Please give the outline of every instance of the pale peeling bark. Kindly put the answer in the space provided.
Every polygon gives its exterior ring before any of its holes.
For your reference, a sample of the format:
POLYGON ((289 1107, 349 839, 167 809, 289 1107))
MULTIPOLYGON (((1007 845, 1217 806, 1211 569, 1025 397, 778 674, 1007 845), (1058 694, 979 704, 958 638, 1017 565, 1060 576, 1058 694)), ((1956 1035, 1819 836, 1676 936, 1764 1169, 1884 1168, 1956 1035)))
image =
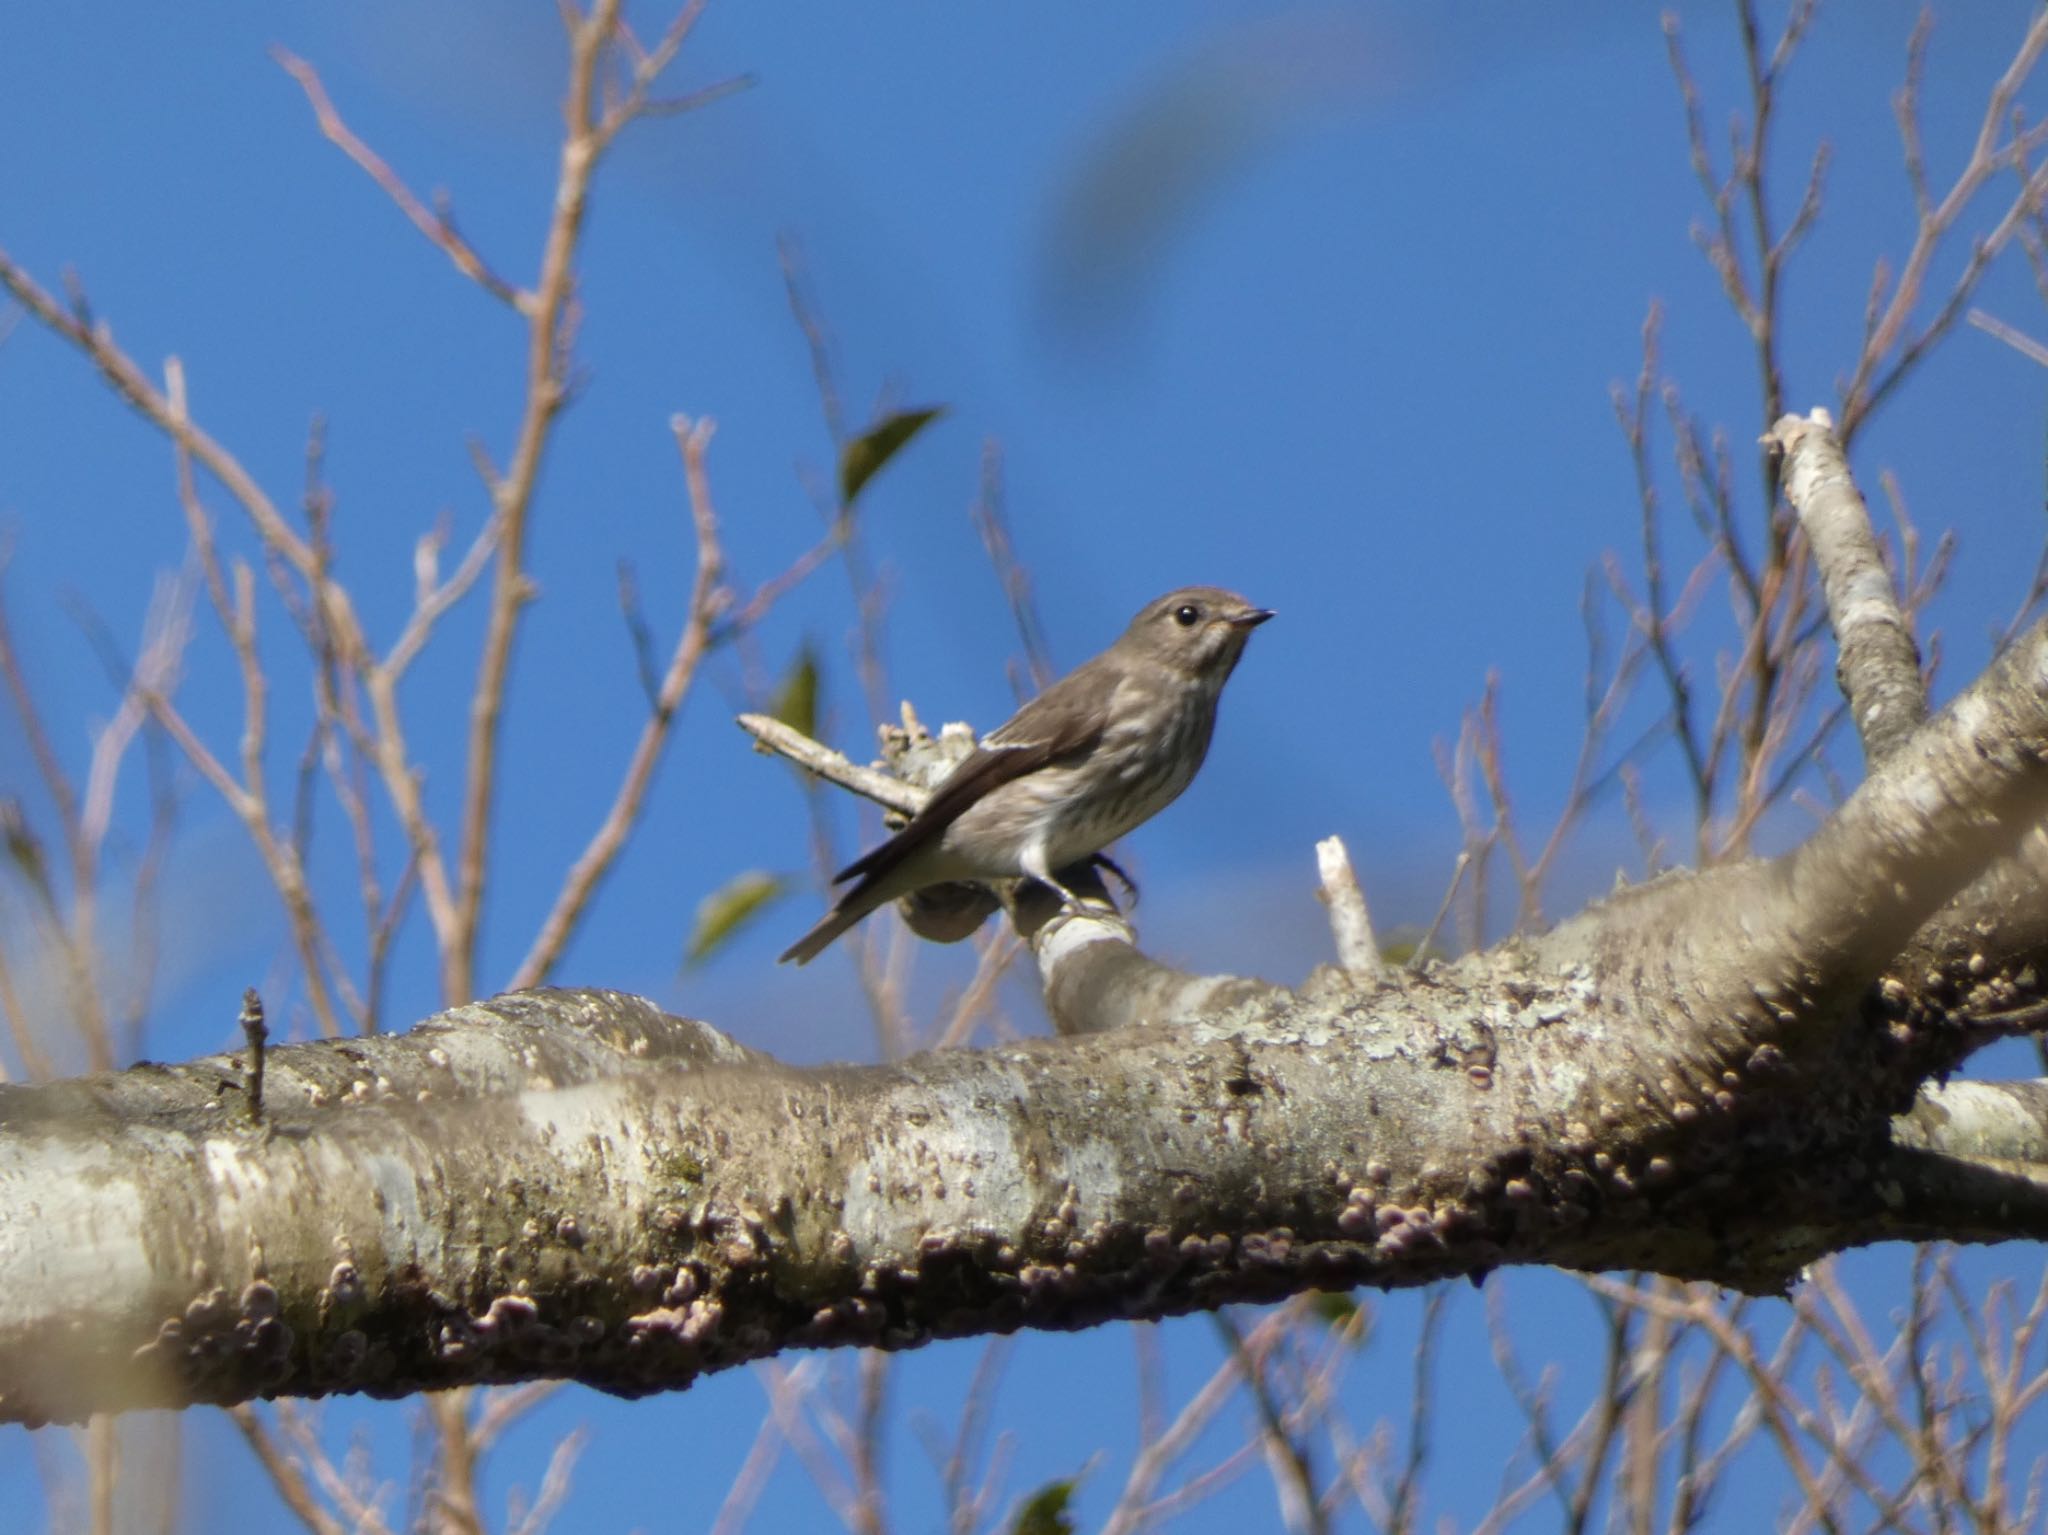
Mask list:
POLYGON ((1837 672, 1870 761, 1880 761, 1898 747, 1926 716, 1927 708, 1918 647, 1898 602, 1866 508, 1856 488, 1827 412, 1816 410, 1809 418, 1787 415, 1778 421, 1765 441, 1788 457, 1785 491, 1813 548, 1839 656, 1837 672))
MULTIPOLYGON (((261 1124, 247 1114, 244 1061, 228 1056, 0 1095, 0 1417, 32 1422, 114 1407, 565 1376, 625 1394, 659 1390, 789 1347, 912 1346, 937 1338, 1160 1315, 1320 1287, 1413 1285, 1516 1263, 1647 1270, 1772 1292, 1819 1254, 1888 1237, 2048 1237, 2048 1084, 1932 1085, 1989 1037, 2040 1026, 2048 936, 2026 846, 2048 800, 2048 624, 2027 633, 1950 706, 1883 748, 1871 727, 1915 712, 1915 693, 1863 711, 1873 774, 1821 831, 1792 855, 1626 888, 1546 934, 1417 973, 1333 967, 1296 988, 1173 971, 1146 958, 1095 882, 1086 914, 1063 916, 1036 887, 1000 893, 1033 946, 1059 1038, 864 1067, 789 1068, 634 998, 603 992, 526 992, 442 1015, 401 1037, 273 1051, 261 1124)), ((997 896, 973 889, 918 915, 932 936, 958 936, 997 896)), ((1889 644, 1842 663, 1852 700, 1874 666, 1896 687, 1901 653, 1889 644)), ((1831 442, 1823 421, 1788 436, 1788 484, 1816 483, 1801 455, 1831 442)), ((946 747, 909 728, 897 751, 926 782, 946 747)), ((809 743, 784 745, 816 770, 853 783, 862 771, 809 743)))

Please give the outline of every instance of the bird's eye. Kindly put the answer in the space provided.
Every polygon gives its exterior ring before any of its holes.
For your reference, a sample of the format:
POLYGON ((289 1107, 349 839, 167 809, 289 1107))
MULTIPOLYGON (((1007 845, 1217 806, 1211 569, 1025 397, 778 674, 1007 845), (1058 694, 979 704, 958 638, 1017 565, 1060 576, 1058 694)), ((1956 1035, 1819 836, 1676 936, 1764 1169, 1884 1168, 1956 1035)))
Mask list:
POLYGON ((1183 604, 1175 611, 1174 616, 1176 622, 1183 627, 1192 627, 1202 615, 1199 607, 1193 604, 1183 604))

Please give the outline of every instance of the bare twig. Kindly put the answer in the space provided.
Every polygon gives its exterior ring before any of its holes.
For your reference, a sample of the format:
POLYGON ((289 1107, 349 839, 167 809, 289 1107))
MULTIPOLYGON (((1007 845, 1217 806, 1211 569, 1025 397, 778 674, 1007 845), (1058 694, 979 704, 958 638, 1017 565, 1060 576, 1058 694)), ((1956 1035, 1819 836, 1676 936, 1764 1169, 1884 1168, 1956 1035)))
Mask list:
POLYGON ((430 1498, 439 1517, 440 1527, 453 1535, 486 1535, 476 1488, 482 1452, 474 1433, 470 1409, 476 1393, 468 1388, 438 1393, 428 1398, 428 1415, 434 1431, 438 1457, 430 1498))
MULTIPOLYGON (((95 1070, 113 1066, 111 1037, 99 978, 97 896, 100 837, 89 814, 81 815, 77 796, 50 739, 12 639, 4 603, 0 601, 0 673, 54 811, 70 877, 66 900, 18 801, 0 800, 6 852, 29 889, 46 931, 62 963, 71 1015, 95 1070)), ((103 730, 95 760, 115 736, 103 730)), ((18 1044, 30 1038, 25 1027, 15 1030, 18 1044)), ((25 1070, 35 1057, 24 1050, 25 1070)))
POLYGON ((1426 963, 1439 931, 1453 906, 1458 890, 1473 862, 1473 856, 1469 850, 1461 850, 1456 857, 1450 882, 1436 914, 1417 946, 1409 962, 1409 969, 1419 969, 1426 963))
POLYGON ((6 957, 5 945, 0 945, 0 1013, 4 1015, 24 1072, 30 1080, 46 1080, 53 1074, 50 1060, 30 1023, 6 957))
POLYGON ((542 1535, 566 1501, 571 1489, 571 1475, 576 1461, 589 1437, 588 1427, 580 1426, 563 1435, 553 1447, 532 1505, 521 1518, 509 1526, 511 1535, 542 1535))
MULTIPOLYGON (((1241 1381, 1242 1369, 1238 1358, 1232 1354, 1188 1400, 1174 1420, 1140 1446, 1117 1502, 1102 1526, 1103 1535, 1133 1535, 1162 1514, 1161 1500, 1154 1501, 1153 1489, 1222 1408, 1241 1381)), ((1273 1313, 1259 1323, 1245 1341, 1248 1349, 1264 1350, 1273 1332, 1287 1325, 1286 1313, 1273 1313)))
POLYGON ((264 1429, 255 1408, 235 1408, 236 1422, 274 1477, 282 1466, 295 1480, 302 1494, 310 1497, 303 1476, 309 1469, 320 1491, 340 1514, 339 1528, 360 1535, 388 1535, 389 1528, 379 1509, 384 1490, 371 1484, 362 1467, 346 1471, 335 1465, 319 1442, 316 1417, 296 1403, 280 1402, 274 1409, 279 1430, 291 1443, 296 1454, 284 1452, 264 1429))
POLYGON ((268 1475, 273 1486, 287 1507, 312 1535, 346 1535, 346 1527, 323 1507, 305 1477, 302 1463, 276 1442, 254 1407, 247 1405, 238 1405, 229 1409, 229 1414, 268 1475))
POLYGON ((804 769, 904 815, 914 815, 928 796, 927 791, 894 776, 853 762, 772 717, 756 713, 742 713, 735 721, 767 750, 790 759, 804 769))
POLYGON ((608 813, 569 872, 530 949, 513 975, 513 990, 540 984, 556 964, 595 892, 634 829, 657 763, 710 644, 723 604, 723 557, 704 459, 714 426, 708 419, 693 423, 678 415, 672 425, 683 459, 688 494, 697 540, 697 566, 683 629, 608 813))
POLYGON ((1392 1493, 1388 1530, 1406 1535, 1417 1527, 1421 1507, 1422 1479, 1431 1449, 1429 1427, 1432 1420, 1433 1380, 1448 1293, 1441 1287, 1432 1291, 1424 1301, 1414 1359, 1413 1385, 1409 1420, 1408 1451, 1392 1493))
POLYGON ((1853 375, 1843 390, 1839 435, 1846 446, 1869 417, 1959 319, 1991 261, 2039 211, 2048 192, 2048 167, 2027 170, 2029 155, 2041 146, 2047 124, 2026 124, 2012 115, 2016 100, 2048 45, 2048 12, 2035 13, 2003 75, 1992 85, 1968 159, 1938 203, 1927 189, 1919 133, 1919 63, 1926 45, 1925 23, 1915 32, 1906 82, 1895 102, 1907 163, 1915 183, 1919 217, 1914 240, 1885 299, 1886 275, 1882 266, 1874 277, 1866 336, 1853 375), (1973 240, 1964 268, 1933 316, 1916 330, 1911 329, 1936 254, 1978 195, 1994 177, 2010 169, 2020 172, 2020 188, 1992 226, 1973 240))
POLYGON ((491 295, 522 313, 532 313, 535 295, 519 289, 496 274, 456 228, 444 209, 431 212, 411 191, 387 163, 350 130, 331 101, 314 68, 282 46, 272 46, 272 57, 304 90, 322 133, 368 174, 424 236, 447 255, 458 271, 491 295))
POLYGON ((737 1535, 745 1529, 775 1467, 783 1441, 776 1416, 771 1412, 762 1417, 749 1452, 732 1480, 709 1535, 737 1535))
POLYGON ((1307 1448, 1276 1398, 1268 1372, 1271 1349, 1254 1356, 1234 1316, 1227 1310, 1213 1313, 1213 1321, 1244 1378, 1260 1421, 1261 1435, 1280 1495, 1283 1522, 1290 1531, 1307 1531, 1311 1535, 1327 1535, 1330 1524, 1307 1448))
POLYGON ((887 1401, 887 1388, 896 1362, 891 1355, 875 1350, 863 1351, 858 1360, 859 1390, 857 1428, 850 1436, 848 1459, 853 1469, 860 1521, 858 1535, 883 1535, 890 1525, 881 1473, 881 1444, 887 1401))
POLYGON ((850 1531, 861 1529, 860 1505, 855 1493, 809 1422, 809 1409, 816 1396, 816 1381, 823 1368, 820 1361, 810 1358, 789 1369, 773 1360, 762 1361, 755 1372, 769 1398, 772 1415, 784 1442, 789 1445, 841 1525, 850 1531))
POLYGON ((957 1048, 965 1043, 992 1002, 997 985, 1024 948, 1023 941, 1012 930, 1004 929, 981 943, 974 974, 955 1005, 933 1048, 940 1049, 957 1048))
POLYGON ((1002 455, 999 443, 991 438, 983 444, 980 487, 970 513, 1011 611, 1023 649, 1031 694, 1044 690, 1056 675, 1033 593, 1029 571, 1018 558, 1004 509, 1002 455))
POLYGON ((567 128, 539 275, 525 310, 529 323, 525 401, 512 454, 504 475, 490 486, 500 524, 481 661, 471 697, 466 776, 462 797, 454 922, 442 943, 442 991, 448 1003, 461 1002, 474 994, 476 953, 489 852, 489 826, 498 766, 499 731, 519 617, 533 592, 525 566, 526 538, 542 461, 568 394, 567 359, 578 316, 573 303, 575 264, 594 170, 615 127, 612 111, 600 117, 595 94, 600 64, 618 23, 623 0, 596 0, 591 11, 570 28, 571 65, 564 115, 567 128))
MULTIPOLYGON (((181 412, 174 413, 169 400, 115 343, 111 327, 85 313, 75 313, 40 286, 13 260, 0 250, 0 282, 38 322, 80 351, 100 372, 115 393, 178 443, 240 503, 266 545, 309 582, 316 575, 317 560, 312 548, 293 531, 280 512, 241 463, 181 412)), ((315 587, 317 598, 329 606, 328 619, 348 642, 359 645, 360 633, 343 593, 331 582, 315 587)))
MULTIPOLYGON (((234 793, 222 795, 241 817, 284 904, 315 1016, 323 1035, 341 1033, 322 953, 323 924, 315 908, 301 846, 279 833, 272 815, 266 768, 269 680, 259 653, 253 575, 246 563, 236 562, 231 583, 214 544, 211 519, 200 501, 194 470, 185 374, 179 359, 171 357, 165 363, 165 399, 172 420, 184 428, 173 433, 176 487, 212 603, 236 657, 243 684, 244 722, 241 744, 241 777, 234 793)), ((146 702, 173 739, 217 788, 232 777, 182 720, 155 677, 144 680, 146 702)), ((310 548, 316 579, 325 577, 326 560, 317 540, 310 548)))
POLYGON ((1971 325, 2004 342, 2034 362, 2048 368, 2048 346, 1980 309, 1972 309, 1968 312, 1968 320, 1971 325))

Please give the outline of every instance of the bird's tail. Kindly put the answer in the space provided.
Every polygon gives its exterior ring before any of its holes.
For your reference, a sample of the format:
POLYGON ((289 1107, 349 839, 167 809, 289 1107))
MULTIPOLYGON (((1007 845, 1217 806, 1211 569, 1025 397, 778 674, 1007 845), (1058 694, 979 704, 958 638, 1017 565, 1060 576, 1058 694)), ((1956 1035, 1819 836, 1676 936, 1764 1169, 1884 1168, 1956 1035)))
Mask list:
POLYGON ((845 893, 823 919, 779 956, 779 962, 806 964, 842 934, 874 910, 884 898, 875 894, 875 882, 864 878, 860 884, 845 893))

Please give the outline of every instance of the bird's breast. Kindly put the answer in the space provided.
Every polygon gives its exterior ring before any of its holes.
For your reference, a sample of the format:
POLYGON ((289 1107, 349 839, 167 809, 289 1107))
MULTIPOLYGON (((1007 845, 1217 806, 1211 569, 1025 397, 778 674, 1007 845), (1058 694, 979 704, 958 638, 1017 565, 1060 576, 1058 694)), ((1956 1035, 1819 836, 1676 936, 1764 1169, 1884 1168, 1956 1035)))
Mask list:
POLYGON ((1212 701, 1191 691, 1160 707, 1118 710, 1092 748, 999 785, 965 809, 943 835, 943 850, 991 875, 1022 873, 1017 860, 1024 846, 1044 847, 1049 865, 1056 870, 1091 856, 1158 813, 1187 787, 1204 760, 1214 720, 1212 701))
POLYGON ((1203 762, 1213 722, 1213 711, 1183 708, 1152 717, 1128 717, 1112 724, 1086 760, 1072 769, 1070 787, 1053 806, 1048 838, 1054 867, 1089 856, 1138 827, 1183 793, 1203 762))

